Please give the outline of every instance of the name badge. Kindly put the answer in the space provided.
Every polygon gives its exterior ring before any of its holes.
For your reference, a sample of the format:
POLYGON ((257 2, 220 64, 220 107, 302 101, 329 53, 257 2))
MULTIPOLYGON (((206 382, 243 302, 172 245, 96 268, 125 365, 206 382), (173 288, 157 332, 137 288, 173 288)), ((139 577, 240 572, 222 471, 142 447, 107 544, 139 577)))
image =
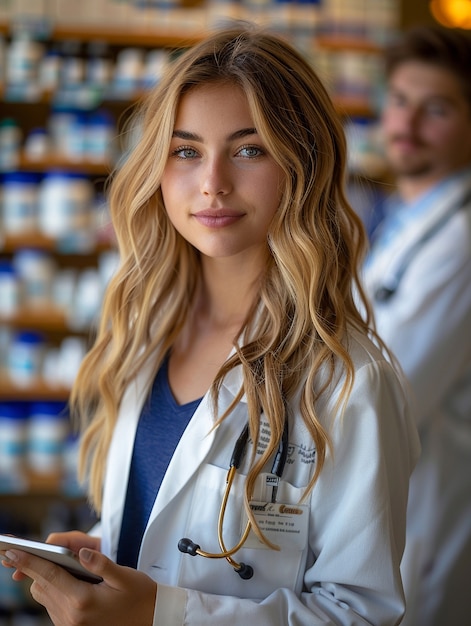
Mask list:
MULTIPOLYGON (((306 505, 251 501, 250 507, 263 534, 269 541, 283 549, 299 550, 301 551, 306 547, 308 533, 309 511, 309 507, 306 505)), ((245 547, 260 549, 270 549, 262 542, 251 529, 245 547)))

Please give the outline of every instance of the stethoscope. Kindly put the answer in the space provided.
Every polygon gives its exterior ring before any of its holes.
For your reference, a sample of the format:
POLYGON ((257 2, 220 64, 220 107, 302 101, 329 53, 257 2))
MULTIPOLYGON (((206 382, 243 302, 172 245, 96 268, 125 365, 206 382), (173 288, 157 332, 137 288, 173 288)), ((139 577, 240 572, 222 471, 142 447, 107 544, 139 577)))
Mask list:
MULTIPOLYGON (((235 475, 241 463, 247 445, 249 434, 249 428, 248 423, 242 431, 234 446, 228 472, 226 478, 226 484, 218 518, 218 539, 221 552, 217 553, 212 553, 202 550, 199 545, 188 538, 182 538, 178 543, 178 549, 182 552, 194 556, 198 555, 212 559, 225 558, 241 578, 247 580, 253 577, 253 567, 242 562, 238 563, 231 556, 241 549, 246 542, 253 524, 248 520, 243 533, 238 543, 232 548, 228 550, 224 542, 223 535, 224 518, 228 499, 235 475)), ((288 452, 288 421, 286 417, 282 436, 273 463, 271 473, 278 478, 272 490, 272 502, 276 501, 277 484, 283 474, 288 452)))
POLYGON ((428 228, 407 252, 402 259, 398 267, 391 277, 389 277, 386 283, 378 287, 374 292, 374 297, 377 302, 386 302, 395 294, 404 275, 412 260, 429 239, 433 237, 451 218, 459 210, 466 207, 471 200, 471 189, 456 204, 428 228))

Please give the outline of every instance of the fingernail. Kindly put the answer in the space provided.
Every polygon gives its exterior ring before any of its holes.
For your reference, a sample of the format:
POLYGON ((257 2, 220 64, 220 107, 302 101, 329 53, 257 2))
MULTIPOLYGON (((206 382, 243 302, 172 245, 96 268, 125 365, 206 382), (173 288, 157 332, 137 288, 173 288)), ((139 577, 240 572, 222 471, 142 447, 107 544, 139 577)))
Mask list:
POLYGON ((83 561, 88 562, 90 561, 92 557, 92 553, 89 549, 85 548, 82 548, 80 551, 80 557, 83 561))
POLYGON ((16 553, 12 551, 9 550, 5 552, 5 554, 6 558, 11 562, 16 562, 18 559, 18 557, 16 553))

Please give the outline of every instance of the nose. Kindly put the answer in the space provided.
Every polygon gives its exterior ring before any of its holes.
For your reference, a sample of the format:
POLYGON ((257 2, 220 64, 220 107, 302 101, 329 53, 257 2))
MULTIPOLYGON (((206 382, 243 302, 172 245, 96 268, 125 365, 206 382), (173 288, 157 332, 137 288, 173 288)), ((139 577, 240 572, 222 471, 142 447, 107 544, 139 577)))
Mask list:
POLYGON ((207 159, 202 168, 201 187, 201 191, 204 195, 208 196, 227 195, 232 190, 233 184, 230 168, 230 165, 223 156, 215 156, 207 159))
POLYGON ((422 112, 420 107, 410 105, 410 106, 404 108, 403 114, 401 119, 402 125, 404 129, 410 132, 416 131, 419 126, 421 122, 422 116, 422 112))

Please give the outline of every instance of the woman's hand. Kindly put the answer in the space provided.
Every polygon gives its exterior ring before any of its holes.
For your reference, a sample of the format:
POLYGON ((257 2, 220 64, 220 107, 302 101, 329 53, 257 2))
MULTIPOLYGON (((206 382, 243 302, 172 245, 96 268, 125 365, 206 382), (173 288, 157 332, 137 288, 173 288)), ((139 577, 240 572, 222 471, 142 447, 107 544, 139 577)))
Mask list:
MULTIPOLYGON (((82 547, 86 547, 100 552, 101 540, 99 537, 93 537, 85 533, 78 531, 70 531, 68 532, 54 533, 50 534, 46 540, 47 543, 65 547, 78 556, 79 552, 82 547)), ((12 578, 17 581, 23 580, 27 576, 18 570, 13 574, 12 578)), ((12 566, 5 560, 4 565, 7 566, 12 566)))
POLYGON ((99 539, 85 536, 81 533, 63 533, 59 535, 51 535, 48 539, 50 543, 57 542, 73 550, 80 544, 79 557, 82 566, 103 578, 103 582, 96 584, 87 583, 76 579, 62 568, 43 559, 18 550, 8 550, 5 554, 5 565, 16 568, 13 578, 18 579, 26 576, 32 579, 31 594, 36 601, 45 607, 51 619, 56 626, 94 626, 128 626, 135 623, 144 626, 152 626, 157 587, 156 583, 145 574, 130 568, 117 565, 90 546, 99 544, 99 539))
POLYGON ((86 547, 100 552, 101 544, 101 539, 98 537, 94 537, 79 531, 68 531, 70 532, 51 533, 46 540, 46 543, 58 545, 68 548, 77 555, 82 547, 86 547))

